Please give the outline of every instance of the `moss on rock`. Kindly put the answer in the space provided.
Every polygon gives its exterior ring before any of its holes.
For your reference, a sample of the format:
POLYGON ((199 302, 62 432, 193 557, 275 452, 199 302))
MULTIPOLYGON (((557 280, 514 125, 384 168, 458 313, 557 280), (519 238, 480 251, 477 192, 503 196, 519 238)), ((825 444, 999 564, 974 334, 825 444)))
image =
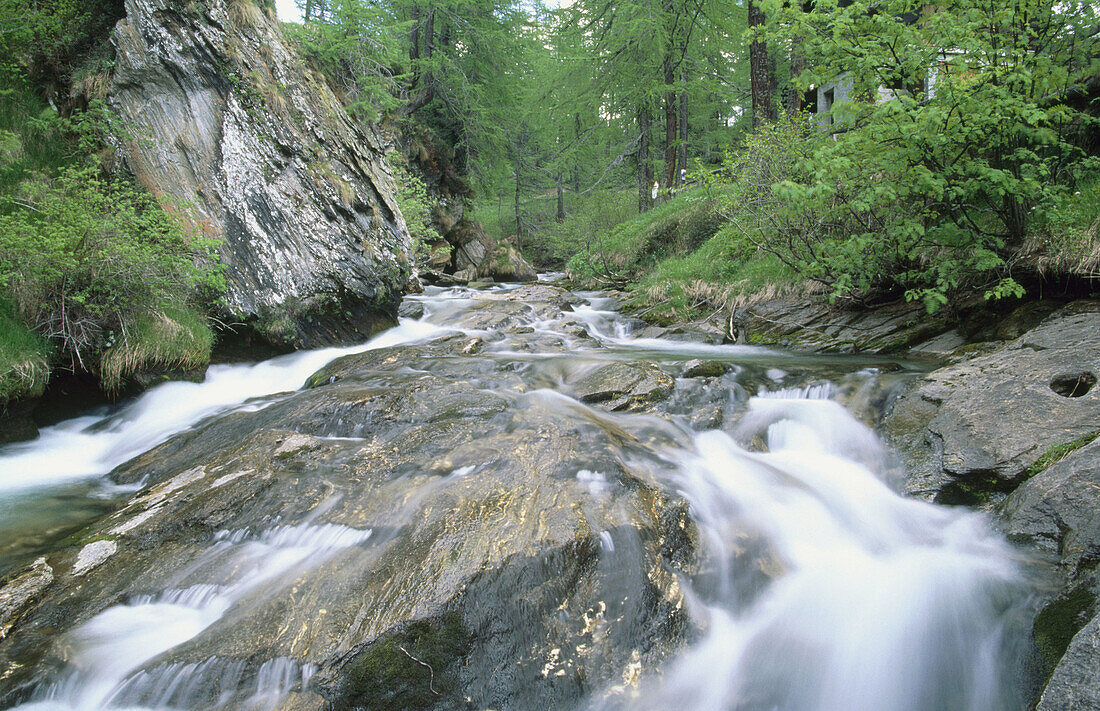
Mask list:
POLYGON ((1044 677, 1048 677, 1064 654, 1074 636, 1088 621, 1096 607, 1096 594, 1086 585, 1079 586, 1063 592, 1040 611, 1033 624, 1033 636, 1040 655, 1043 667, 1044 677))
POLYGON ((360 708, 366 711, 412 710, 429 708, 454 691, 454 669, 467 653, 473 639, 457 613, 448 613, 437 619, 413 622, 400 631, 386 636, 372 643, 351 660, 341 674, 343 681, 339 695, 334 704, 336 708, 360 708))

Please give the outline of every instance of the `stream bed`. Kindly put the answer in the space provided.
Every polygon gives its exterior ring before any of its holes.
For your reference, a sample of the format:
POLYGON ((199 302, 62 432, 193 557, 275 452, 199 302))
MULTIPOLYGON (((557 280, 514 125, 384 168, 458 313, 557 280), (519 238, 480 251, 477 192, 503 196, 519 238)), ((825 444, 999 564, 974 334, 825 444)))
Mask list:
POLYGON ((109 709, 687 709, 703 711, 1011 711, 1025 708, 1023 649, 1032 592, 1024 556, 1001 539, 984 514, 903 498, 897 460, 873 432, 885 406, 929 364, 881 357, 826 356, 693 340, 642 339, 609 297, 541 285, 432 289, 408 300, 418 314, 361 346, 298 353, 257 364, 212 367, 205 382, 163 384, 134 400, 45 428, 39 440, 0 448, 0 575, 22 574, 36 592, 0 639, 0 708, 70 711, 109 709))

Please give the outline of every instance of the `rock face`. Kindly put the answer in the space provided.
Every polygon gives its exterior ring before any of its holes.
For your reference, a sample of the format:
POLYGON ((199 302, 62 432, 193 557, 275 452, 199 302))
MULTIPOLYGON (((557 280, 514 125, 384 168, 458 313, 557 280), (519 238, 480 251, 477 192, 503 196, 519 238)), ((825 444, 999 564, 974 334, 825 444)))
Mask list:
POLYGON ((233 319, 251 322, 270 341, 282 347, 306 347, 356 340, 395 322, 397 305, 410 277, 411 241, 395 200, 393 180, 385 166, 379 137, 349 120, 336 97, 283 40, 275 20, 249 0, 213 0, 185 3, 162 0, 125 0, 126 15, 111 37, 118 56, 108 100, 130 133, 119 151, 128 167, 149 190, 190 217, 196 234, 223 241, 219 250, 229 288, 224 301, 233 319))
POLYGON ((927 318, 922 305, 909 303, 896 303, 870 310, 842 311, 820 300, 778 298, 762 302, 734 314, 730 322, 733 338, 739 342, 773 344, 820 351, 883 353, 899 352, 944 330, 944 326, 927 318))
POLYGON ((1017 487, 1048 451, 1100 430, 1100 389, 1093 387, 1100 372, 1100 302, 1078 302, 1065 307, 1000 350, 935 371, 896 404, 884 423, 884 432, 902 455, 908 474, 906 488, 911 494, 945 503, 992 503, 1017 487))
POLYGON ((1076 451, 1029 480, 1010 495, 999 510, 1009 539, 1042 552, 1056 560, 1056 578, 1061 587, 1043 606, 1036 618, 1033 631, 1043 672, 1050 680, 1038 706, 1038 711, 1081 711, 1100 707, 1100 609, 1097 605, 1100 583, 1095 564, 1100 557, 1100 440, 1076 451))

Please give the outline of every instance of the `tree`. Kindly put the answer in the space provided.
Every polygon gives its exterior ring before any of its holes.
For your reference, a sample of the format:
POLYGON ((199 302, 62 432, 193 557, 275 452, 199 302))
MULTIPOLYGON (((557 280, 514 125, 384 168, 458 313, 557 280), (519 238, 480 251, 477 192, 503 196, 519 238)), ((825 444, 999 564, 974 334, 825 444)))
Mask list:
POLYGON ((807 178, 779 184, 775 225, 768 247, 808 275, 830 284, 839 296, 900 287, 933 310, 947 303, 952 293, 962 286, 978 286, 991 297, 1022 293, 1006 258, 1021 247, 1034 216, 1045 212, 1085 172, 1099 167, 1076 140, 1081 126, 1095 126, 1095 119, 1064 102, 1095 73, 1097 12, 1090 4, 1023 0, 992 4, 976 0, 954 0, 913 15, 910 2, 887 0, 883 2, 818 3, 811 12, 775 1, 768 6, 774 20, 774 38, 803 38, 808 68, 799 79, 802 87, 846 77, 853 83, 853 100, 833 106, 837 137, 808 152, 807 178))

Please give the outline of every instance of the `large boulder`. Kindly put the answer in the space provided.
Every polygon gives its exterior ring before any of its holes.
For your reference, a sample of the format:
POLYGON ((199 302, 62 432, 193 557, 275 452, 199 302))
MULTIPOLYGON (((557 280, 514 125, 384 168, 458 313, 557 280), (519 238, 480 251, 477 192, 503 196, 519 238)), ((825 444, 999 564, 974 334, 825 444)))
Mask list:
POLYGON ((395 322, 397 305, 411 274, 411 240, 394 196, 395 187, 384 161, 379 135, 350 120, 337 98, 286 43, 275 19, 248 0, 213 0, 185 3, 162 0, 125 0, 126 15, 111 37, 118 56, 108 99, 128 131, 118 148, 127 167, 153 194, 185 215, 198 235, 219 240, 228 288, 224 301, 230 319, 252 322, 260 333, 279 347, 307 347, 358 340, 395 322))
MULTIPOLYGON (((650 453, 653 441, 680 448, 691 446, 684 431, 658 418, 624 418, 530 385, 530 376, 493 355, 480 336, 458 333, 427 344, 372 350, 338 359, 310 378, 307 388, 210 421, 131 461, 112 474, 117 483, 145 485, 125 504, 45 557, 53 578, 19 578, 10 633, 0 644, 0 707, 24 700, 33 685, 71 673, 121 677, 118 662, 88 656, 77 643, 128 613, 122 605, 164 601, 199 607, 201 629, 132 669, 114 704, 258 707, 253 695, 268 687, 290 692, 278 709, 453 709, 457 708, 570 709, 595 692, 627 695, 696 629, 687 616, 678 576, 698 574, 697 535, 684 500, 657 482, 666 464, 650 453)), ((489 301, 503 311, 516 338, 545 338, 520 323, 536 319, 566 294, 536 285, 489 301)), ((170 609, 166 620, 149 619, 151 639, 178 633, 170 609)))
POLYGON ((1043 465, 1044 457, 1100 430, 1100 389, 1094 387, 1100 371, 1100 302, 1084 301, 1064 307, 1002 349, 933 372, 896 403, 884 423, 883 431, 901 455, 907 472, 906 489, 910 494, 944 503, 995 504, 1043 465))
POLYGON ((999 511, 1009 540, 1042 552, 1053 562, 1058 588, 1044 603, 1034 622, 1033 634, 1043 677, 1051 678, 1038 707, 1039 711, 1081 711, 1100 707, 1100 618, 1097 600, 1100 589, 1095 563, 1100 557, 1100 441, 1095 441, 1032 477, 1005 500, 999 511))

